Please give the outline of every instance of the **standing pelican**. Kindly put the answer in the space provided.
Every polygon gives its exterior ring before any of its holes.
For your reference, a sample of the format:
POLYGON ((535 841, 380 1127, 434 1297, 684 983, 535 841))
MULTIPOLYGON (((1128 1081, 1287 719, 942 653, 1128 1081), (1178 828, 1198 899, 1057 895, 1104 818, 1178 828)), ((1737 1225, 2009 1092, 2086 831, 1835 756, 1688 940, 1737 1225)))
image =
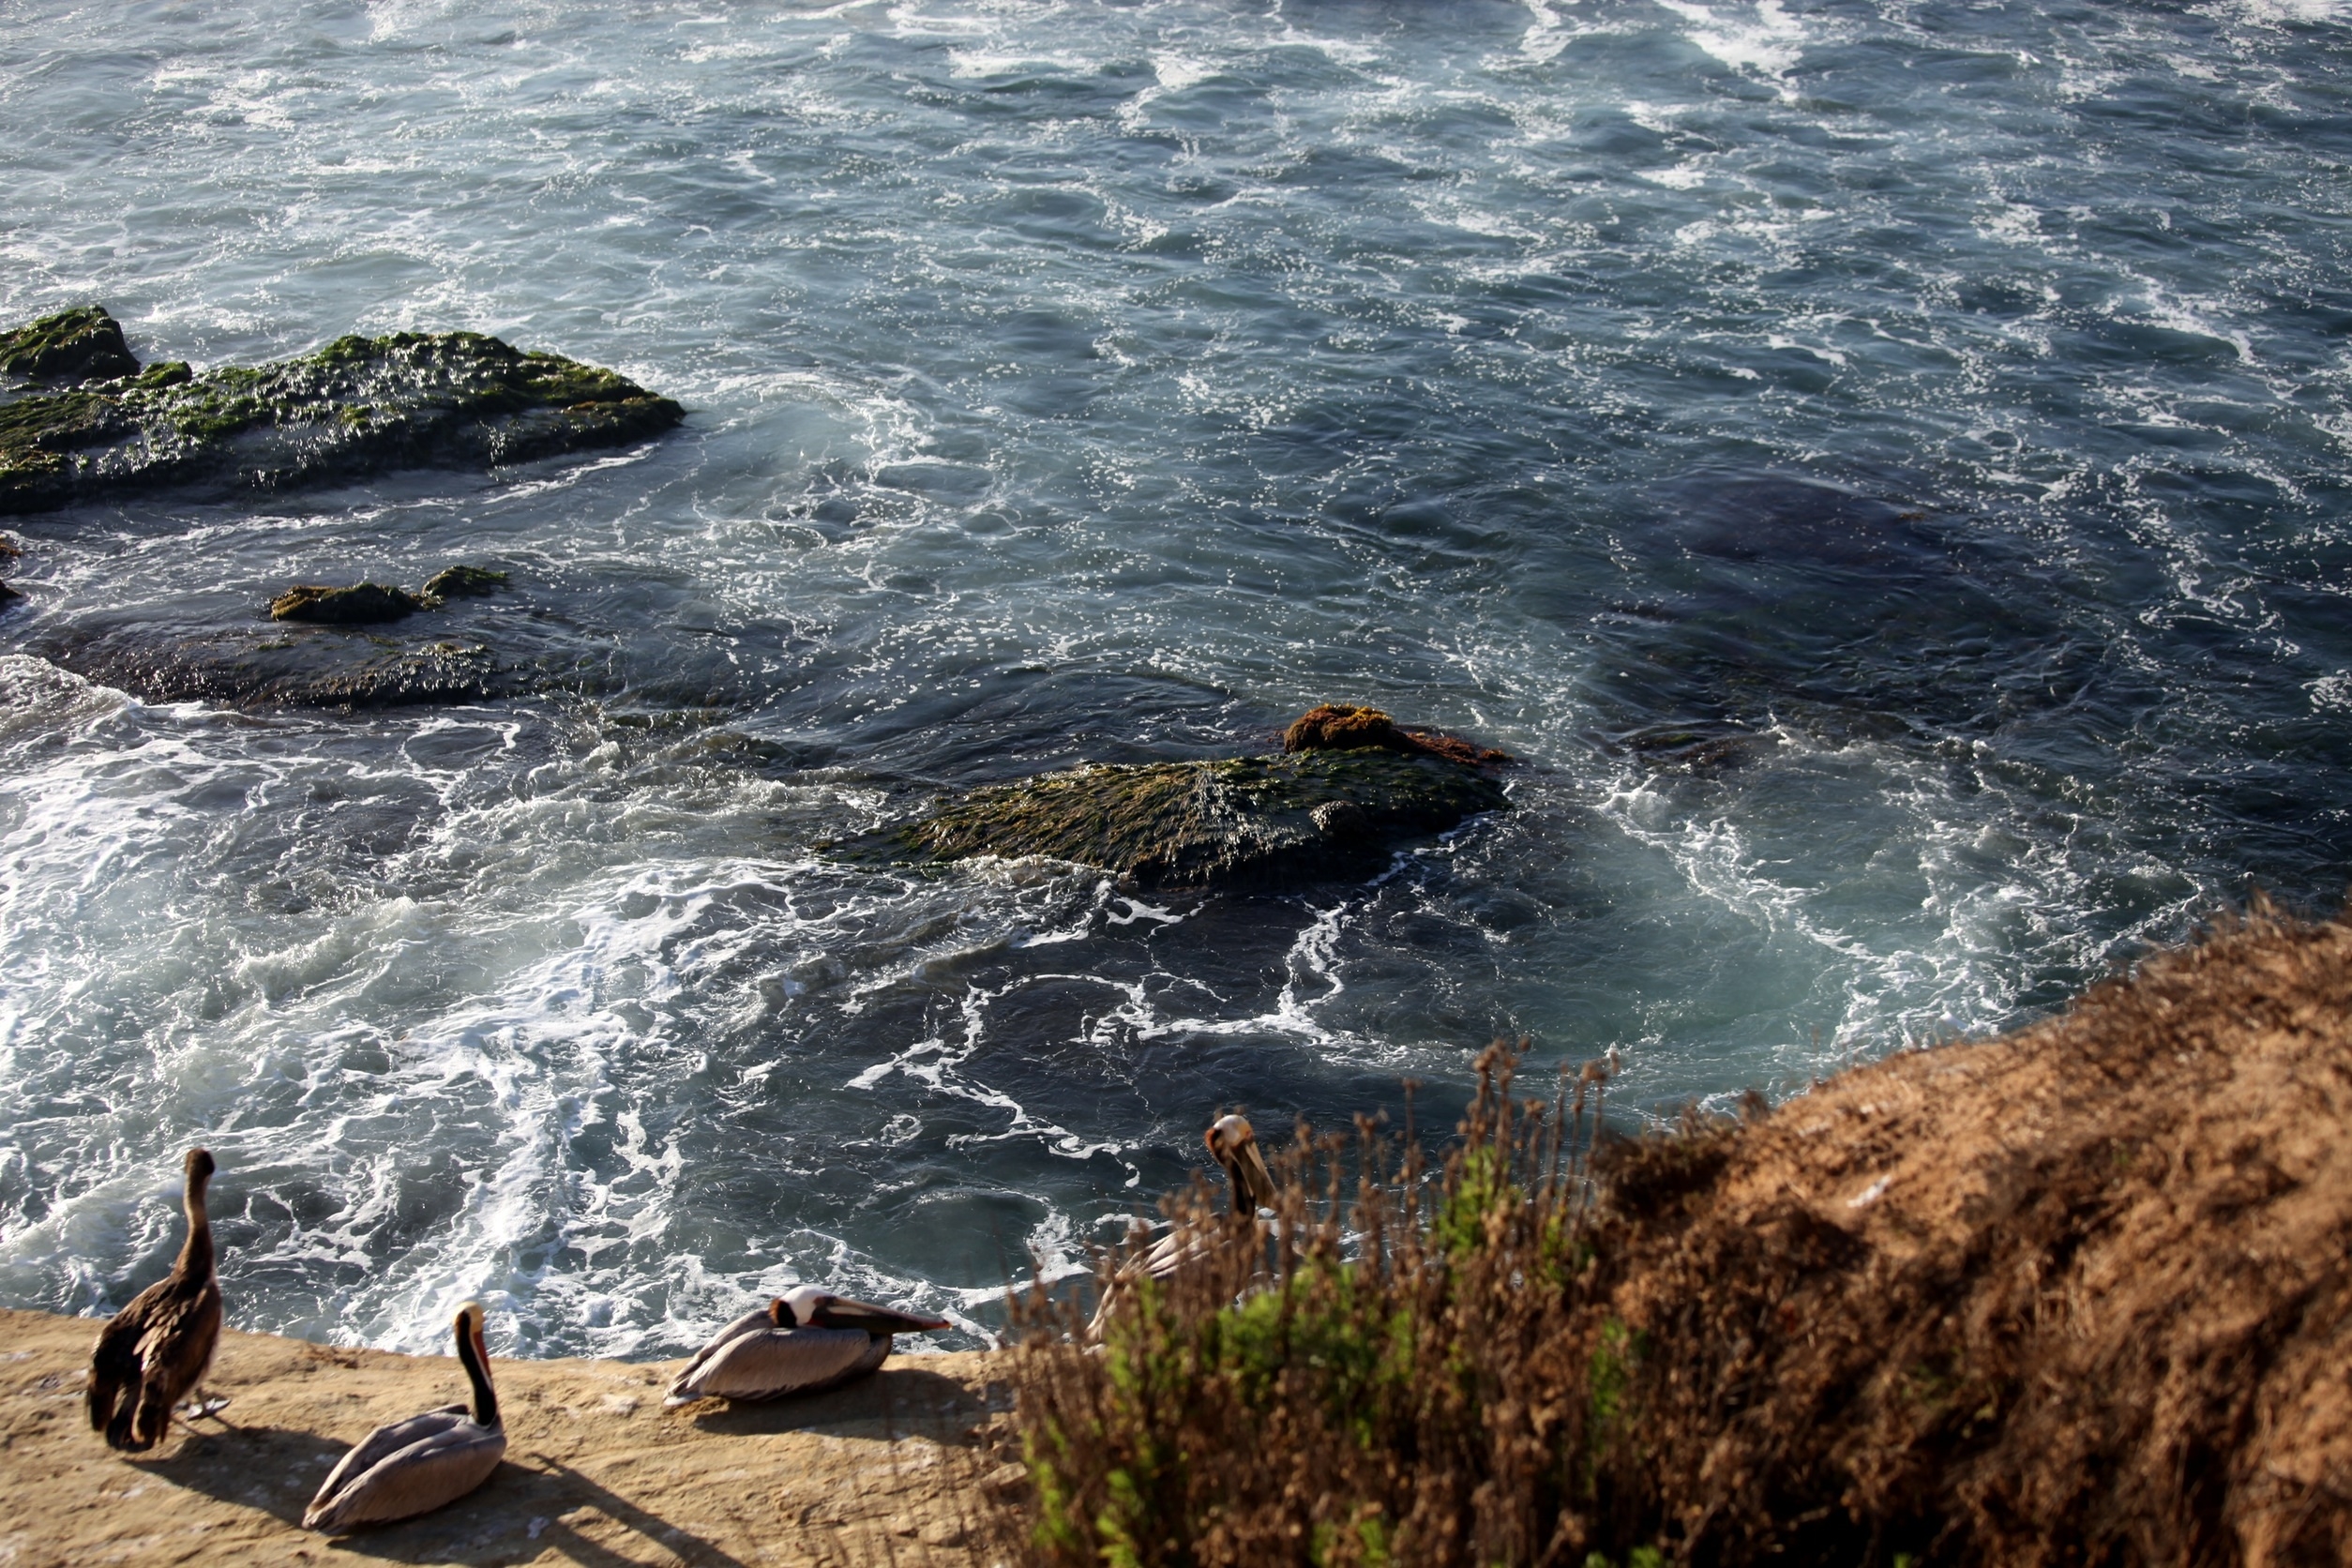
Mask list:
POLYGON ((305 1528, 335 1534, 359 1525, 395 1521, 431 1511, 475 1491, 495 1471, 506 1446, 483 1340, 483 1308, 471 1301, 461 1307, 453 1323, 456 1351, 472 1387, 473 1408, 454 1404, 376 1428, 342 1457, 312 1500, 303 1520, 305 1528))
POLYGON ((752 1402, 826 1389, 877 1369, 890 1352, 895 1334, 941 1330, 950 1326, 944 1319, 911 1314, 843 1298, 812 1285, 801 1285, 774 1299, 765 1310, 751 1312, 731 1323, 699 1351, 671 1384, 664 1404, 675 1407, 709 1396, 752 1402))
POLYGON ((1088 1337, 1098 1342, 1123 1292, 1123 1287, 1137 1277, 1166 1279, 1213 1248, 1249 1233, 1238 1222, 1253 1217, 1260 1208, 1273 1208, 1277 1200, 1276 1187, 1257 1146, 1254 1129, 1244 1116, 1229 1113, 1216 1120, 1204 1135, 1204 1142, 1228 1177, 1229 1211, 1237 1225, 1222 1237, 1177 1227, 1155 1242, 1138 1267, 1123 1271, 1107 1287, 1088 1327, 1088 1337))
POLYGON ((206 1149, 195 1148, 186 1153, 184 1199, 188 1233, 170 1274, 140 1293, 103 1327, 94 1348, 84 1400, 90 1424, 113 1449, 144 1451, 160 1440, 180 1399, 200 1383, 214 1355, 222 1321, 222 1301, 214 1272, 214 1253, 206 1206, 206 1185, 217 1166, 206 1149))

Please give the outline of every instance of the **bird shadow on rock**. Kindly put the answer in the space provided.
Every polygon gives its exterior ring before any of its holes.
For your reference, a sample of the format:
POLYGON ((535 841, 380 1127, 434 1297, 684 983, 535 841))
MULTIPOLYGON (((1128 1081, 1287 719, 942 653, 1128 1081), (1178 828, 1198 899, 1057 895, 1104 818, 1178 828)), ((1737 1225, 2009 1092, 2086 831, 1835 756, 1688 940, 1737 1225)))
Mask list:
POLYGON ((731 1403, 711 1400, 691 1418, 698 1429, 718 1434, 747 1435, 814 1432, 831 1436, 887 1439, 898 1436, 918 1436, 942 1441, 959 1434, 987 1417, 988 1405, 972 1387, 957 1379, 911 1366, 886 1368, 835 1390, 763 1402, 731 1403))
POLYGON ((256 1508, 297 1526, 315 1488, 348 1445, 299 1429, 222 1423, 218 1429, 188 1433, 169 1454, 130 1459, 132 1466, 155 1479, 235 1506, 256 1508))
POLYGON ((456 1502, 410 1521, 358 1530, 332 1540, 333 1552, 405 1563, 506 1562, 554 1549, 563 1560, 588 1568, 638 1568, 643 1558, 590 1537, 582 1527, 609 1520, 636 1534, 661 1552, 698 1568, 747 1568, 741 1560, 719 1546, 630 1500, 560 1461, 533 1455, 528 1462, 504 1461, 481 1487, 456 1502))

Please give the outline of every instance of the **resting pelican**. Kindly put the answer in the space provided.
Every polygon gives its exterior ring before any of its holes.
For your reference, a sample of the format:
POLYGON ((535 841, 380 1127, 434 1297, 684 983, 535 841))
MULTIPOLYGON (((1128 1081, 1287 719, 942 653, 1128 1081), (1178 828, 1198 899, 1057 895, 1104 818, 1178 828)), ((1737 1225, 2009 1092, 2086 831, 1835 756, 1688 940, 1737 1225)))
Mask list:
POLYGON ((335 1534, 360 1525, 395 1521, 430 1512, 475 1490, 495 1471, 506 1447, 483 1340, 483 1308, 468 1301, 452 1322, 457 1354, 472 1386, 473 1407, 451 1405, 376 1428, 342 1457, 312 1500, 303 1520, 305 1528, 335 1534))
MULTIPOLYGON (((104 1326, 94 1347, 85 1400, 89 1423, 113 1448, 141 1452, 153 1446, 166 1432, 173 1408, 200 1383, 214 1355, 222 1321, 222 1303, 214 1270, 214 1253, 206 1206, 206 1185, 217 1166, 207 1150, 196 1147, 186 1153, 184 1204, 188 1232, 170 1274, 140 1293, 104 1326)), ((224 1401, 205 1406, 206 1414, 224 1401)))
POLYGON ((948 1328, 947 1319, 907 1313, 843 1298, 812 1285, 801 1285, 774 1299, 766 1309, 749 1313, 731 1323, 699 1351, 671 1384, 664 1404, 675 1407, 711 1396, 752 1402, 826 1389, 877 1369, 890 1351, 895 1334, 948 1328))
MULTIPOLYGON (((1230 1214, 1237 1222, 1254 1216, 1260 1208, 1273 1208, 1277 1201, 1276 1187, 1257 1146, 1254 1131, 1247 1120, 1237 1113, 1220 1117, 1203 1135, 1207 1148, 1228 1176, 1230 1214)), ((1246 1233, 1238 1227, 1222 1236, 1177 1227, 1155 1242, 1138 1267, 1124 1271, 1106 1289, 1087 1329, 1089 1340, 1098 1341, 1123 1293, 1122 1286, 1138 1276, 1164 1280, 1213 1248, 1246 1233)))

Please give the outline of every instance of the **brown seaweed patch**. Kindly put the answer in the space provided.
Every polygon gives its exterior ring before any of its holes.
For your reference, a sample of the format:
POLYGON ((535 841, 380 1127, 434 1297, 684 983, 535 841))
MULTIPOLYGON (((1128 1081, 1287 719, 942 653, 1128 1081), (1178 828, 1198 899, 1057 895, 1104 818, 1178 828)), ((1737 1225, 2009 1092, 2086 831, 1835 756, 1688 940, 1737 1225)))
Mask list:
POLYGON ((1373 749, 1436 756, 1466 765, 1483 767, 1510 765, 1515 760, 1499 749, 1482 746, 1462 737, 1440 732, 1402 729, 1385 711, 1363 705, 1325 703, 1311 710, 1289 725, 1283 737, 1285 752, 1373 749))

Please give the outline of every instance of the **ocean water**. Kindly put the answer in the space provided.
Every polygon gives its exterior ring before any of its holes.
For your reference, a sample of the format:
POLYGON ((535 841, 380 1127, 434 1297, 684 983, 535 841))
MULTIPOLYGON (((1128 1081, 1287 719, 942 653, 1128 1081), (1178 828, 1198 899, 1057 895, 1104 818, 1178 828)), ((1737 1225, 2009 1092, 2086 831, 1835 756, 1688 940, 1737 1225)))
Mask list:
POLYGON ((1266 1132, 1380 1109, 1442 1126, 1489 1038, 1526 1036, 1537 1070, 1618 1048, 1624 1123, 1920 1042, 2015 1026, 2253 887, 2327 911, 2352 876, 2352 17, 2334 0, 2148 6, 1696 0, 933 0, 839 5, 16 4, 0 25, 0 320, 103 301, 143 357, 251 364, 363 330, 473 328, 619 369, 691 409, 683 430, 641 448, 482 476, 420 473, 237 505, 152 500, 11 521, 23 603, 0 620, 0 1304, 103 1313, 167 1266, 178 1151, 209 1145, 232 1322, 351 1343, 436 1346, 457 1301, 485 1299, 500 1353, 678 1354, 761 1293, 806 1278, 949 1314, 954 1346, 986 1343, 1007 1279, 1066 1271, 1194 1167, 1213 1111, 1244 1105, 1266 1132), (1076 762, 1230 754, 1320 700, 1364 701, 1515 751, 1512 810, 1411 851, 1370 882, 1244 896, 1131 895, 1071 866, 990 862, 922 877, 837 862, 822 846, 957 788, 1076 762), (515 592, 465 609, 466 635, 568 661, 558 689, 471 707, 341 714, 143 703, 41 657, 74 641, 250 623, 289 580, 417 580, 455 560, 510 570, 515 592))

